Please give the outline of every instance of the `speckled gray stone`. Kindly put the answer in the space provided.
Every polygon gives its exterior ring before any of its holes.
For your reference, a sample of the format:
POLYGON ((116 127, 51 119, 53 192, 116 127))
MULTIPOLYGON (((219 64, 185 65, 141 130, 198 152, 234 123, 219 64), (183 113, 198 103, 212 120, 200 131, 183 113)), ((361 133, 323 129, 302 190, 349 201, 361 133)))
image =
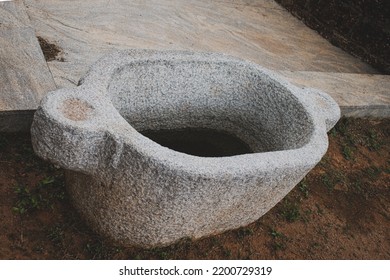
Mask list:
POLYGON ((35 114, 32 129, 32 138, 34 149, 38 155, 66 169, 67 188, 76 207, 89 224, 98 232, 122 244, 149 247, 167 245, 185 237, 197 238, 244 226, 258 219, 284 197, 321 159, 328 147, 327 131, 336 123, 340 116, 339 106, 327 94, 313 89, 295 87, 271 72, 255 64, 225 55, 219 54, 172 51, 131 50, 116 52, 101 59, 92 66, 77 88, 57 90, 48 94, 35 114), (164 147, 143 136, 139 131, 177 128, 204 128, 222 130, 235 135, 248 144, 253 153, 224 157, 199 157, 178 152, 164 147))

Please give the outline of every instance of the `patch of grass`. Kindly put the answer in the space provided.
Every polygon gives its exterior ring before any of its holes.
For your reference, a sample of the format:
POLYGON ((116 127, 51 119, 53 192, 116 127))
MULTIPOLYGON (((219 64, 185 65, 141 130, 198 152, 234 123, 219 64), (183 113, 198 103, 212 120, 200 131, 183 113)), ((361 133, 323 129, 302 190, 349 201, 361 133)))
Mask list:
POLYGON ((315 249, 320 248, 321 247, 320 243, 316 242, 314 242, 310 244, 310 248, 315 249))
POLYGON ((309 194, 309 187, 307 183, 306 178, 305 178, 298 184, 298 188, 302 194, 305 198, 308 198, 309 194))
POLYGON ((163 260, 167 260, 171 257, 170 256, 168 249, 170 247, 166 247, 164 248, 153 248, 149 250, 150 253, 159 259, 163 260))
POLYGON ((338 131, 337 131, 336 127, 334 127, 328 132, 328 136, 329 135, 332 137, 336 137, 338 135, 338 131))
POLYGON ((299 219, 300 215, 299 205, 297 203, 293 203, 286 199, 283 205, 282 212, 281 211, 282 216, 287 220, 285 221, 292 222, 296 221, 299 219))
POLYGON ((342 142, 341 146, 341 150, 343 157, 347 160, 354 160, 354 155, 355 151, 359 148, 359 144, 365 146, 371 150, 378 150, 381 146, 379 137, 376 131, 372 129, 367 132, 363 132, 363 130, 358 128, 354 127, 353 123, 350 119, 342 118, 336 126, 336 130, 340 132, 340 137, 339 137, 342 142))
POLYGON ((108 259, 112 259, 114 254, 119 252, 120 250, 119 248, 115 247, 111 247, 107 246, 105 242, 101 240, 98 240, 93 242, 87 243, 86 248, 86 250, 93 260, 94 259, 101 260, 108 259))
POLYGON ((286 249, 288 240, 287 236, 280 232, 274 229, 272 229, 271 228, 270 233, 273 239, 272 246, 272 247, 275 251, 279 250, 283 250, 286 249))
POLYGON ((33 248, 33 251, 38 254, 40 254, 44 253, 45 250, 43 246, 39 245, 35 245, 33 248))
POLYGON ((56 224, 58 225, 55 225, 49 229, 47 235, 49 240, 53 242, 55 246, 60 246, 63 244, 65 233, 64 235, 64 230, 62 225, 56 224))
POLYGON ((276 231, 278 230, 272 229, 271 228, 270 233, 273 238, 278 238, 282 237, 285 238, 285 235, 283 233, 276 231))
POLYGON ((224 247, 223 250, 223 255, 227 258, 231 258, 232 254, 231 250, 227 248, 224 247))
POLYGON ((354 174, 350 176, 353 176, 353 180, 351 180, 349 185, 348 186, 351 193, 357 194, 362 198, 368 199, 372 194, 372 189, 369 187, 373 180, 375 179, 371 178, 367 178, 367 175, 363 172, 357 172, 354 174))
POLYGON ((253 234, 253 230, 252 230, 249 228, 241 228, 237 230, 237 236, 239 239, 243 239, 247 236, 249 236, 253 234))
POLYGON ((347 130, 349 121, 348 118, 344 118, 342 117, 337 123, 332 130, 334 131, 332 133, 338 134, 345 135, 345 134, 347 130))
POLYGON ((13 209, 16 213, 23 214, 29 211, 42 208, 44 203, 44 199, 42 198, 41 194, 33 192, 29 192, 31 191, 25 186, 24 186, 19 185, 14 188, 14 190, 17 195, 18 199, 15 206, 14 205, 13 209))
POLYGON ((323 174, 321 178, 322 183, 326 186, 328 190, 333 190, 334 186, 334 182, 331 177, 327 174, 323 174))
POLYGON ((322 216, 324 213, 324 212, 320 205, 316 203, 315 205, 317 209, 317 214, 322 216))
POLYGON ((311 216, 313 213, 311 209, 306 209, 301 216, 302 221, 306 222, 305 223, 309 222, 309 220, 311 216))
POLYGON ((138 260, 142 260, 142 257, 138 254, 132 257, 134 258, 131 259, 138 260))
POLYGON ((209 239, 211 247, 220 246, 221 244, 220 239, 215 236, 211 236, 209 239))
POLYGON ((363 184, 361 181, 356 181, 351 184, 350 185, 352 189, 355 193, 362 194, 364 193, 364 189, 363 184))
POLYGON ((325 154, 324 156, 318 164, 320 166, 324 168, 324 169, 328 169, 330 165, 330 158, 328 154, 325 154))
POLYGON ((371 129, 368 133, 368 141, 367 146, 370 150, 375 151, 379 151, 377 150, 381 149, 383 143, 380 140, 378 135, 376 131, 372 130, 371 129))
POLYGON ((381 174, 382 170, 379 168, 375 166, 371 166, 369 167, 364 171, 371 179, 375 179, 381 174))
POLYGON ((54 203, 54 200, 62 200, 65 198, 65 194, 64 185, 63 181, 57 183, 54 177, 44 177, 35 187, 31 188, 24 185, 18 185, 14 187, 14 191, 17 196, 17 201, 13 209, 17 213, 22 214, 36 210, 45 208, 52 207, 54 203))
POLYGON ((275 241, 272 246, 273 249, 276 250, 285 250, 287 246, 286 247, 286 243, 277 241, 275 241))
POLYGON ((103 259, 106 254, 106 249, 102 242, 96 242, 94 243, 88 243, 86 244, 86 248, 87 252, 91 255, 92 259, 103 259))
POLYGON ((327 173, 326 173, 321 176, 321 180, 322 182, 329 191, 333 191, 333 190, 336 185, 336 184, 341 183, 345 181, 345 177, 344 174, 338 171, 336 171, 331 175, 327 173))
POLYGON ((366 146, 369 150, 373 151, 377 151, 381 149, 383 145, 383 142, 378 132, 374 128, 370 127, 364 133, 363 129, 359 129, 353 128, 353 120, 346 118, 342 118, 337 124, 330 132, 330 135, 336 136, 337 135, 344 139, 344 143, 342 149, 343 156, 348 160, 352 159, 353 153, 353 149, 357 148, 357 144, 366 146))
POLYGON ((347 160, 352 160, 353 158, 353 148, 347 145, 343 145, 342 148, 342 153, 343 157, 347 160))

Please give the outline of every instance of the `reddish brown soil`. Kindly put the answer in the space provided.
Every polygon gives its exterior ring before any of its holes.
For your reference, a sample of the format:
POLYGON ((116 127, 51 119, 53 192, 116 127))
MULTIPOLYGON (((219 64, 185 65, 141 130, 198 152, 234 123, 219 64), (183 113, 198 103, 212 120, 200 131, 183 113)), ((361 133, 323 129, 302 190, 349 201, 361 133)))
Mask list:
POLYGON ((194 241, 184 240, 169 247, 145 250, 137 248, 122 248, 100 238, 88 229, 70 204, 65 190, 62 170, 42 161, 33 155, 29 135, 10 135, 0 134, 0 210, 1 219, 0 232, 0 259, 390 259, 390 119, 382 120, 362 120, 342 119, 336 127, 329 134, 331 146, 323 159, 290 194, 262 218, 246 227, 194 241))

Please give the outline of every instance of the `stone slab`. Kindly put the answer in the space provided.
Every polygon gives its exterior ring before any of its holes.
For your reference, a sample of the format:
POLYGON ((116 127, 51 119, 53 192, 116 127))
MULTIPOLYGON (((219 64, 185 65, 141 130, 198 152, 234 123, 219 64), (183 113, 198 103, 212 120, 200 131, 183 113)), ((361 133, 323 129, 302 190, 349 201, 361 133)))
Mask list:
POLYGON ((347 73, 316 72, 298 71, 280 71, 280 73, 291 82, 296 85, 316 88, 326 92, 334 98, 338 103, 344 116, 355 117, 367 117, 390 118, 390 76, 386 75, 353 74, 347 73))
POLYGON ((272 0, 256 1, 252 0, 224 1, 134 1, 102 0, 70 1, 48 0, 17 0, 0 3, 0 82, 2 87, 0 93, 0 131, 12 128, 12 119, 19 128, 23 120, 16 120, 19 111, 21 118, 27 118, 25 112, 33 112, 45 93, 57 87, 73 87, 85 73, 92 63, 104 55, 116 49, 138 48, 187 50, 221 52, 255 62, 270 69, 284 71, 285 76, 296 83, 320 88, 328 93, 340 103, 343 114, 351 116, 388 116, 388 76, 376 76, 365 75, 363 80, 354 74, 378 74, 371 67, 330 44, 315 32, 311 30, 272 0), (37 41, 34 35, 39 35, 61 47, 64 62, 56 61, 45 62, 37 41))
POLYGON ((0 2, 0 82, 1 86, 0 91, 0 131, 19 130, 25 130, 24 120, 26 116, 23 112, 28 112, 37 108, 41 99, 47 92, 56 88, 53 78, 47 65, 35 34, 34 30, 29 24, 28 17, 24 10, 23 1, 14 1, 10 2, 0 2))
POLYGON ((23 27, 28 26, 30 25, 30 21, 25 9, 24 2, 20 0, 14 0, 16 1, 5 2, 1 2, 0 5, 0 26, 4 28, 5 27, 23 27))
POLYGON ((229 1, 210 1, 206 0, 192 1, 171 0, 147 1, 92 0, 76 1, 44 0, 25 0, 31 20, 39 35, 62 47, 65 62, 53 61, 48 63, 58 87, 74 86, 84 74, 93 62, 114 49, 127 49, 132 48, 166 50, 179 50, 219 52, 231 55, 257 63, 270 69, 279 70, 360 73, 376 73, 376 71, 366 64, 333 46, 313 30, 307 27, 272 0, 256 1, 247 0, 229 1))

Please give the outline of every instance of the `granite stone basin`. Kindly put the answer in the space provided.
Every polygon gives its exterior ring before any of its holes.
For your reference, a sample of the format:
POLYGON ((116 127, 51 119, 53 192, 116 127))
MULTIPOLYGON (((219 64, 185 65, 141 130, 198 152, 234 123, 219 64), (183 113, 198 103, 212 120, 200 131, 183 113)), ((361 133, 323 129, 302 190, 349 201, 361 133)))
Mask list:
POLYGON ((194 238, 215 234, 249 224, 263 215, 285 196, 321 159, 328 147, 327 131, 333 127, 340 117, 339 107, 331 97, 315 89, 298 88, 288 83, 272 72, 252 63, 221 54, 173 51, 130 50, 115 52, 104 57, 93 65, 77 87, 53 91, 46 96, 35 114, 32 129, 33 146, 36 154, 66 169, 67 189, 75 206, 90 226, 98 232, 124 245, 135 245, 144 247, 163 246, 187 237, 194 238))

